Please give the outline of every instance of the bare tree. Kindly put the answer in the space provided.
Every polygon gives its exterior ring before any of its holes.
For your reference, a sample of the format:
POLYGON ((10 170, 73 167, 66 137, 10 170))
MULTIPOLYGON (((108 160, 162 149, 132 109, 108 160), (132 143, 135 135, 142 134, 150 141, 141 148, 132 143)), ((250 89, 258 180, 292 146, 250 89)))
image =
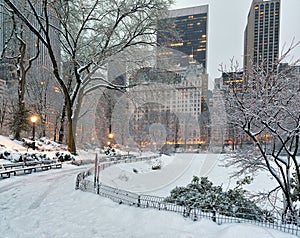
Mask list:
POLYGON ((267 171, 274 179, 278 185, 270 194, 279 190, 283 193, 283 215, 291 214, 295 216, 297 207, 295 202, 300 201, 299 185, 300 183, 300 175, 299 160, 297 160, 297 155, 299 151, 300 109, 299 105, 300 99, 299 77, 298 79, 291 77, 291 72, 294 67, 280 67, 282 62, 287 59, 294 46, 291 46, 271 68, 264 65, 264 63, 257 65, 253 64, 251 75, 245 75, 244 89, 236 89, 233 84, 230 90, 231 92, 226 94, 226 107, 228 119, 230 124, 242 130, 247 135, 247 139, 253 146, 239 150, 236 153, 229 161, 229 165, 236 165, 239 169, 235 175, 239 175, 245 173, 255 173, 261 169, 267 171))
MULTIPOLYGON (((62 0, 58 1, 42 0, 41 4, 34 4, 34 0, 27 0, 27 7, 23 8, 12 0, 3 0, 7 5, 27 26, 40 40, 47 49, 53 66, 53 72, 57 81, 60 86, 63 93, 66 104, 67 117, 68 123, 68 148, 71 153, 76 153, 76 149, 74 137, 73 118, 73 114, 76 107, 76 102, 80 89, 90 81, 93 75, 101 66, 105 64, 108 58, 130 47, 140 45, 151 44, 155 42, 154 34, 156 31, 156 23, 162 10, 166 9, 172 0, 152 0, 102 1, 98 0, 94 1, 90 1, 76 0, 71 2, 62 0), (71 63, 74 76, 74 85, 73 90, 70 94, 64 81, 59 65, 59 57, 55 52, 55 46, 51 40, 51 36, 54 32, 58 33, 65 60, 71 63), (25 17, 25 12, 30 12, 35 19, 32 21, 25 17), (53 17, 57 22, 57 24, 52 24, 53 17), (41 30, 37 30, 36 23, 41 30)), ((121 86, 109 84, 106 80, 103 85, 110 87, 115 87, 119 88, 121 86)))
POLYGON ((5 59, 9 61, 13 65, 14 65, 17 83, 17 103, 14 103, 14 109, 12 120, 10 126, 14 133, 14 138, 20 140, 21 132, 26 129, 28 122, 27 114, 28 110, 26 108, 25 104, 26 82, 28 73, 32 66, 32 63, 38 58, 39 54, 39 41, 37 38, 27 34, 24 28, 25 26, 23 22, 16 19, 14 14, 12 13, 10 9, 6 8, 6 13, 2 12, 5 14, 11 19, 11 24, 8 30, 10 30, 10 34, 7 34, 7 39, 5 39, 5 44, 2 50, 1 59, 5 59), (35 47, 34 45, 35 51, 32 51, 32 46, 29 50, 28 43, 28 39, 32 40, 36 40, 35 47))
POLYGON ((0 96, 0 131, 2 132, 4 127, 4 123, 8 114, 8 98, 4 97, 5 96, 0 96))

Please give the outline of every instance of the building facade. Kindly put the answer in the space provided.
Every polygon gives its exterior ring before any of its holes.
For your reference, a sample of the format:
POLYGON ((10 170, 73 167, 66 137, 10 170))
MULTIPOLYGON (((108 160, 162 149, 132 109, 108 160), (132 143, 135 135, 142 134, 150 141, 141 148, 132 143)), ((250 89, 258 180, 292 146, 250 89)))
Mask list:
POLYGON ((280 0, 253 0, 248 16, 247 25, 244 32, 244 72, 247 74, 251 74, 251 70, 253 66, 263 66, 265 70, 269 69, 273 69, 273 64, 278 60, 279 52, 279 45, 280 23, 280 0))
POLYGON ((157 40, 158 44, 161 48, 158 53, 159 59, 170 61, 170 59, 174 60, 174 65, 178 65, 186 67, 189 63, 191 58, 197 61, 198 64, 202 64, 202 65, 206 73, 207 63, 207 39, 208 31, 207 33, 208 17, 208 5, 180 9, 170 10, 167 16, 161 20, 158 26, 157 40))
POLYGON ((169 72, 161 74, 156 71, 142 70, 146 72, 139 73, 133 77, 135 81, 131 83, 136 84, 136 80, 144 82, 148 82, 147 86, 139 87, 130 89, 130 93, 135 100, 141 105, 136 107, 133 111, 130 123, 130 132, 136 142, 142 146, 153 146, 153 135, 151 138, 151 128, 155 125, 162 125, 166 133, 164 144, 184 147, 184 149, 194 149, 200 146, 209 144, 209 139, 208 123, 201 123, 201 116, 204 111, 208 111, 208 105, 203 106, 203 97, 207 98, 208 86, 208 76, 204 71, 203 65, 197 65, 192 63, 186 67, 179 68, 171 73, 169 72), (166 78, 170 79, 166 84, 166 78))

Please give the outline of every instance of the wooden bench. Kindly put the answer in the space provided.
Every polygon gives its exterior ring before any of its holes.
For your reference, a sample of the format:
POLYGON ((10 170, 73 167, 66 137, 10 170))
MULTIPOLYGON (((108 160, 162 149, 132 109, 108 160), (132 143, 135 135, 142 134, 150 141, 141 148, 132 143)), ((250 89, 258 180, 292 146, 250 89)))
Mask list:
POLYGON ((23 165, 22 167, 18 166, 14 166, 9 169, 6 169, 2 171, 0 171, 0 174, 1 178, 8 178, 12 175, 16 176, 17 174, 17 172, 22 172, 25 174, 30 174, 33 172, 42 171, 46 171, 46 170, 62 168, 62 163, 57 162, 57 163, 39 164, 38 164, 31 166, 27 166, 23 165))

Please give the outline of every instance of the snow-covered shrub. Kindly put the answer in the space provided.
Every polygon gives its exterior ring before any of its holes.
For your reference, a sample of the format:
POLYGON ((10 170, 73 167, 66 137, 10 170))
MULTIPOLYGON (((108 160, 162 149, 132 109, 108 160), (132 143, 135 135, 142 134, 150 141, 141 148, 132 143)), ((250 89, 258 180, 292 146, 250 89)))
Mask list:
POLYGON ((14 163, 19 162, 38 161, 50 160, 50 159, 46 154, 37 152, 33 152, 21 153, 14 150, 5 149, 1 149, 0 152, 0 159, 8 160, 9 161, 14 163))
POLYGON ((107 147, 109 148, 105 148, 105 152, 104 153, 109 156, 116 156, 117 154, 116 150, 117 149, 113 148, 107 147))
POLYGON ((57 150, 66 149, 66 147, 61 144, 55 142, 48 139, 49 138, 43 137, 38 139, 37 138, 34 142, 32 139, 24 138, 22 138, 23 146, 24 146, 28 148, 33 148, 33 144, 35 141, 35 149, 41 151, 53 151, 57 150))
POLYGON ((155 160, 152 165, 152 170, 156 170, 161 169, 161 161, 159 160, 155 160))
POLYGON ((0 159, 9 160, 7 161, 16 162, 20 162, 22 161, 21 154, 20 155, 17 151, 11 150, 10 150, 3 148, 5 149, 0 149, 0 159))
POLYGON ((233 189, 229 189, 228 191, 223 191, 222 186, 214 186, 212 182, 206 177, 199 178, 195 175, 192 182, 185 187, 177 187, 172 190, 170 195, 165 200, 166 202, 173 203, 184 206, 189 210, 193 208, 199 208, 207 211, 214 212, 228 216, 248 219, 260 221, 273 221, 273 220, 269 213, 265 211, 258 207, 254 201, 252 201, 246 196, 247 192, 239 186, 233 189))
POLYGON ((57 160, 61 162, 68 161, 74 161, 75 159, 71 154, 62 152, 56 152, 56 153, 55 155, 57 160))

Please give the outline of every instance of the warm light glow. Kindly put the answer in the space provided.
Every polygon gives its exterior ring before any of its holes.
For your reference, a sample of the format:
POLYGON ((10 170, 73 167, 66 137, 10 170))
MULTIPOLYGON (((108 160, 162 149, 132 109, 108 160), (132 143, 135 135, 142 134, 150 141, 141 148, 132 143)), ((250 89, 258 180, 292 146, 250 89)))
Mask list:
POLYGON ((201 145, 205 144, 205 141, 201 140, 199 142, 200 146, 201 145))
POLYGON ((58 87, 54 87, 55 94, 56 93, 60 93, 60 89, 58 87))
POLYGON ((183 46, 183 43, 181 42, 179 43, 174 43, 170 44, 171 47, 178 46, 183 46))
POLYGON ((34 115, 30 117, 31 122, 33 123, 37 122, 38 118, 36 115, 34 115))
POLYGON ((114 137, 115 136, 111 133, 109 133, 108 136, 109 139, 113 139, 114 137))

